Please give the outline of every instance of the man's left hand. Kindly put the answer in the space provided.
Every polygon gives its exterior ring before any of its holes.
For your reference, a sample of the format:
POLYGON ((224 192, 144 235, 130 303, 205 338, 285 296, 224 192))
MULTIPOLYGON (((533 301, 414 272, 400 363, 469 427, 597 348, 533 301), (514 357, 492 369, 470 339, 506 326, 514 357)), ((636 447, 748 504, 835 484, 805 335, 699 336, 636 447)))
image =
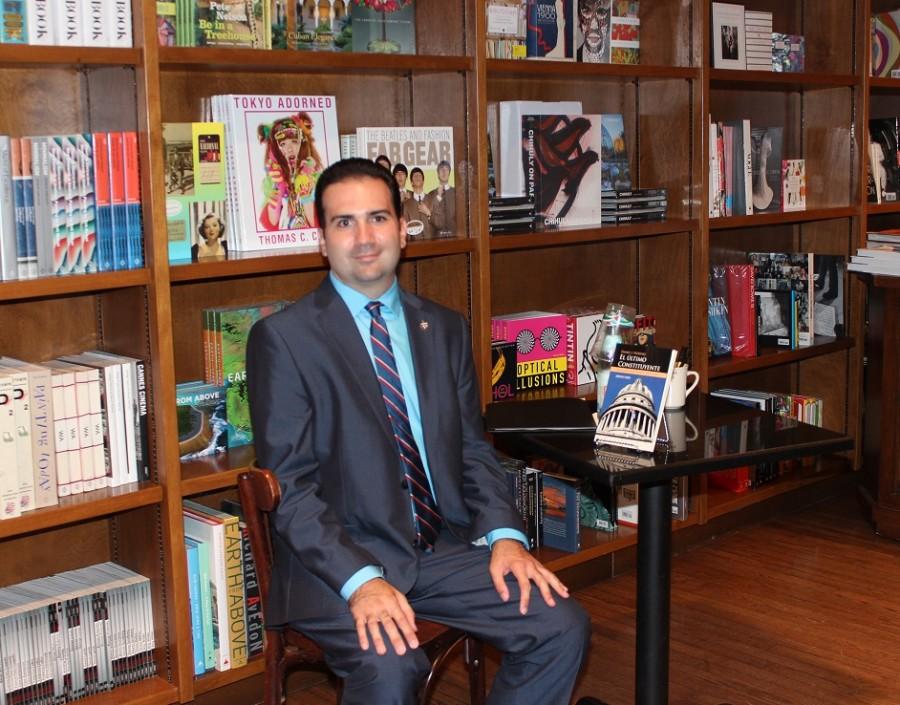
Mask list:
POLYGON ((520 587, 520 614, 527 614, 530 599, 532 581, 537 586, 546 604, 555 607, 553 592, 566 599, 569 595, 567 587, 559 580, 555 574, 546 568, 529 553, 520 542, 514 539, 500 539, 493 544, 489 571, 497 593, 505 603, 510 597, 509 589, 506 583, 505 576, 512 573, 520 587))

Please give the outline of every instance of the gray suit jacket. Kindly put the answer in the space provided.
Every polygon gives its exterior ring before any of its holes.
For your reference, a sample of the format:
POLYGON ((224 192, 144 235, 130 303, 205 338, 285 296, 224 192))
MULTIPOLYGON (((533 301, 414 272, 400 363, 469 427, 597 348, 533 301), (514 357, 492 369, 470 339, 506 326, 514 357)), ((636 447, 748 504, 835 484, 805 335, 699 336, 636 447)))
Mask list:
MULTIPOLYGON (((381 566, 389 583, 406 593, 416 580, 419 551, 412 546, 415 535, 407 490, 403 489, 400 460, 371 360, 346 305, 326 277, 320 287, 290 307, 258 322, 251 331, 247 352, 248 389, 258 463, 276 472, 284 496, 274 518, 275 563, 266 619, 273 626, 306 618, 332 616, 347 609, 338 591, 355 572, 369 563, 381 566)), ((474 370, 468 326, 462 315, 406 292, 401 292, 414 362, 427 456, 438 503, 449 531, 469 542, 499 527, 521 527, 500 468, 482 429, 478 381, 474 370)))

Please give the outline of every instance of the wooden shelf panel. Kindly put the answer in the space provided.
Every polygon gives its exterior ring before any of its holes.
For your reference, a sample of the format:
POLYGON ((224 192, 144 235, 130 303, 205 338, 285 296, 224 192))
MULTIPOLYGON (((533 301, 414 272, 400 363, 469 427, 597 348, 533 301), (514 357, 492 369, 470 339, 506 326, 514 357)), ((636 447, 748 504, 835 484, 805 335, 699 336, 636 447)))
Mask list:
POLYGON ((855 86, 861 84, 859 75, 849 74, 808 73, 779 73, 775 72, 720 69, 709 69, 710 88, 720 88, 733 89, 735 83, 739 83, 741 90, 771 90, 782 91, 786 89, 795 90, 810 90, 824 88, 855 86))
MULTIPOLYGON (((239 253, 230 253, 227 260, 194 263, 174 264, 170 266, 170 281, 175 282, 188 282, 281 272, 327 269, 327 260, 317 252, 281 250, 272 252, 258 251, 239 253)), ((409 242, 401 257, 405 260, 472 252, 475 247, 475 241, 468 238, 442 238, 432 240, 409 242)))
POLYGON ((490 248, 492 252, 511 250, 531 249, 581 243, 588 243, 629 238, 637 238, 692 231, 698 226, 696 220, 670 219, 664 221, 614 226, 563 229, 504 235, 493 235, 490 239, 490 248))
POLYGON ((0 540, 33 532, 54 528, 68 524, 113 514, 160 503, 163 495, 161 486, 151 483, 133 483, 116 487, 101 489, 61 498, 58 505, 31 511, 18 517, 0 522, 0 540))
POLYGON ((710 359, 708 367, 708 379, 713 379, 795 362, 852 348, 855 344, 851 337, 841 337, 815 336, 814 345, 790 350, 785 348, 769 347, 759 348, 759 353, 756 357, 748 358, 723 357, 710 359))
POLYGON ((577 63, 562 61, 521 60, 487 59, 486 64, 488 77, 530 77, 576 78, 578 79, 591 78, 630 82, 641 79, 700 79, 700 70, 696 68, 671 66, 595 64, 577 63))
POLYGON ((74 275, 23 280, 15 280, 0 283, 0 303, 81 293, 99 293, 109 290, 146 285, 149 281, 149 270, 145 269, 119 271, 104 273, 74 275))
POLYGON ((132 48, 40 46, 0 44, 0 66, 13 67, 39 66, 44 68, 55 66, 139 66, 143 63, 140 49, 132 48))
POLYGON ((181 486, 182 496, 189 496, 228 488, 236 486, 237 476, 241 471, 246 470, 255 458, 255 448, 251 445, 232 449, 226 453, 219 454, 181 464, 181 486))
POLYGON ((265 663, 262 657, 255 657, 248 661, 247 665, 239 668, 225 671, 210 671, 196 678, 193 685, 194 697, 206 693, 264 672, 265 663))
POLYGON ((900 79, 896 79, 888 77, 871 77, 870 75, 867 79, 869 89, 879 92, 887 92, 900 91, 900 79))
POLYGON ((125 702, 129 705, 165 705, 178 702, 178 691, 175 685, 159 677, 153 677, 139 682, 118 687, 111 691, 87 697, 78 702, 87 705, 121 705, 125 702))
POLYGON ((341 73, 352 72, 356 74, 374 73, 403 75, 415 72, 471 72, 475 64, 472 58, 463 56, 398 55, 374 53, 326 52, 283 50, 265 50, 234 48, 190 47, 160 48, 159 54, 160 68, 165 69, 190 70, 196 72, 212 72, 226 70, 239 70, 243 72, 316 73, 341 73))
POLYGON ((869 215, 878 214, 900 213, 900 201, 895 202, 871 203, 866 203, 866 210, 869 215))
POLYGON ((846 207, 825 208, 800 211, 772 213, 764 213, 747 216, 735 216, 709 219, 709 230, 719 230, 763 226, 791 223, 798 223, 852 217, 860 215, 860 208, 856 206, 844 206, 846 207))
POLYGON ((836 476, 850 469, 849 463, 844 459, 834 456, 819 459, 819 470, 805 469, 785 475, 773 482, 743 493, 735 493, 715 487, 707 487, 707 516, 708 520, 760 503, 769 499, 836 476))
POLYGON ((538 549, 533 553, 543 564, 551 570, 556 571, 575 566, 614 552, 637 544, 637 529, 629 527, 619 527, 616 531, 607 532, 581 527, 581 550, 575 553, 570 553, 544 547, 538 549))

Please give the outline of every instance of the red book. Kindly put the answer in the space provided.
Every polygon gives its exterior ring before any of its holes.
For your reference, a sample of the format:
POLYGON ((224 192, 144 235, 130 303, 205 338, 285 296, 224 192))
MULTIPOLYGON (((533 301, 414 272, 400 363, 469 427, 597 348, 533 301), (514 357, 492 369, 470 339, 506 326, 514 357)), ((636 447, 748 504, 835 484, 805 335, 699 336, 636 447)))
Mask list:
POLYGON ((753 266, 748 264, 726 265, 726 275, 729 305, 728 312, 732 341, 732 355, 736 357, 755 357, 757 353, 754 272, 753 266))

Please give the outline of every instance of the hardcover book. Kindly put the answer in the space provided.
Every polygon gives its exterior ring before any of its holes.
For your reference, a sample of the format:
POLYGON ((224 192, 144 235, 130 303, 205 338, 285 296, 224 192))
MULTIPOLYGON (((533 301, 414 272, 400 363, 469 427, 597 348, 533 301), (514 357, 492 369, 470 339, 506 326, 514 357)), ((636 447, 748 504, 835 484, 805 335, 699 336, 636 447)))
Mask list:
POLYGON ((803 35, 772 33, 772 70, 776 72, 803 72, 805 68, 805 39, 803 35))
POLYGON ((492 317, 492 340, 515 341, 517 354, 517 391, 565 384, 566 364, 565 343, 564 334, 567 320, 563 314, 539 311, 530 311, 492 317))
POLYGON ((228 451, 228 425, 226 407, 226 395, 224 387, 196 381, 176 385, 176 401, 180 460, 189 460, 228 451))
POLYGON ((603 171, 601 160, 604 145, 601 115, 527 115, 522 118, 522 156, 527 196, 534 198, 536 212, 544 225, 549 227, 595 225, 601 222, 601 191, 603 187, 603 171))
POLYGON ((541 500, 542 504, 542 544, 548 547, 573 553, 580 549, 580 491, 577 479, 543 471, 541 500))
POLYGON ((900 157, 898 157, 898 118, 876 118, 869 120, 869 151, 871 163, 871 168, 878 203, 887 202, 896 202, 900 196, 900 157))
POLYGON ((369 52, 399 54, 416 54, 415 11, 413 0, 350 0, 350 14, 352 26, 352 48, 354 52, 369 52))
POLYGON ((640 63, 640 23, 638 10, 639 6, 638 0, 612 0, 611 4, 612 14, 610 25, 610 64, 630 64, 635 65, 640 63))
MULTIPOLYGON (((783 292, 794 292, 791 308, 795 309, 792 343, 796 346, 802 347, 811 345, 813 341, 814 322, 814 302, 810 295, 813 290, 814 256, 808 253, 761 253, 751 252, 748 256, 754 271, 754 291, 783 292)), ((775 312, 772 308, 772 325, 775 325, 775 312)))
POLYGON ((527 23, 526 50, 528 58, 559 60, 574 60, 574 13, 573 0, 527 0, 527 23))
POLYGON ((814 335, 840 336, 845 334, 844 294, 846 266, 845 257, 838 255, 830 255, 814 254, 813 284, 814 298, 814 335))
POLYGON ((516 388, 516 343, 511 341, 492 341, 491 346, 492 362, 491 381, 493 402, 515 398, 516 388))
POLYGON ((576 41, 576 60, 585 63, 611 63, 611 19, 614 3, 610 0, 575 0, 576 6, 575 14, 577 21, 575 41, 576 41))
POLYGON ((219 95, 212 98, 213 120, 225 123, 229 139, 225 146, 228 180, 228 197, 232 235, 229 245, 234 250, 274 250, 286 248, 317 249, 319 232, 313 206, 315 185, 323 169, 339 159, 340 149, 335 100, 332 96, 297 95, 293 96, 265 95, 219 95))
POLYGON ((593 309, 579 310, 572 310, 567 313, 566 336, 566 356, 567 360, 566 383, 572 386, 594 383, 597 376, 589 353, 602 330, 604 311, 593 309))
POLYGON ((718 2, 712 2, 711 44, 713 55, 713 66, 717 68, 738 69, 743 71, 746 67, 745 26, 744 21, 744 5, 718 2))
POLYGON ((619 191, 625 191, 631 189, 632 183, 629 160, 625 141, 624 120, 622 114, 603 114, 601 118, 601 190, 606 191, 612 190, 619 191))
POLYGON ((756 332, 756 307, 754 293, 755 289, 754 285, 755 279, 753 265, 725 265, 728 302, 728 318, 731 331, 731 341, 732 355, 736 357, 755 357, 757 353, 756 332))
POLYGON ((759 344, 773 345, 780 347, 787 347, 792 349, 796 347, 796 304, 795 291, 755 291, 757 310, 757 340, 759 344))
POLYGON ((875 77, 888 77, 895 78, 900 77, 900 9, 886 12, 875 13, 872 17, 872 24, 871 75, 875 77))
POLYGON ((710 269, 708 292, 708 329, 709 351, 710 356, 721 356, 731 353, 731 330, 728 315, 728 293, 725 266, 715 265, 710 269))
POLYGON ((782 160, 782 127, 752 127, 751 132, 752 176, 752 201, 754 213, 780 212, 782 200, 781 170, 782 160))
POLYGON ((166 207, 169 262, 197 261, 204 258, 220 259, 226 256, 228 231, 226 199, 227 191, 224 156, 225 140, 223 123, 163 123, 162 128, 165 156, 166 207))
MULTIPOLYGON (((256 16, 254 9, 257 4, 252 0, 196 0, 196 46, 219 46, 265 48, 265 23, 256 16)), ((260 8, 267 3, 259 3, 260 8)))
POLYGON ((806 182, 805 159, 786 159, 782 161, 783 211, 801 211, 806 209, 806 182))
POLYGON ((644 452, 653 452, 663 414, 663 404, 667 394, 677 354, 674 349, 651 346, 620 345, 616 347, 600 414, 599 422, 594 440, 597 445, 613 445, 644 452))

